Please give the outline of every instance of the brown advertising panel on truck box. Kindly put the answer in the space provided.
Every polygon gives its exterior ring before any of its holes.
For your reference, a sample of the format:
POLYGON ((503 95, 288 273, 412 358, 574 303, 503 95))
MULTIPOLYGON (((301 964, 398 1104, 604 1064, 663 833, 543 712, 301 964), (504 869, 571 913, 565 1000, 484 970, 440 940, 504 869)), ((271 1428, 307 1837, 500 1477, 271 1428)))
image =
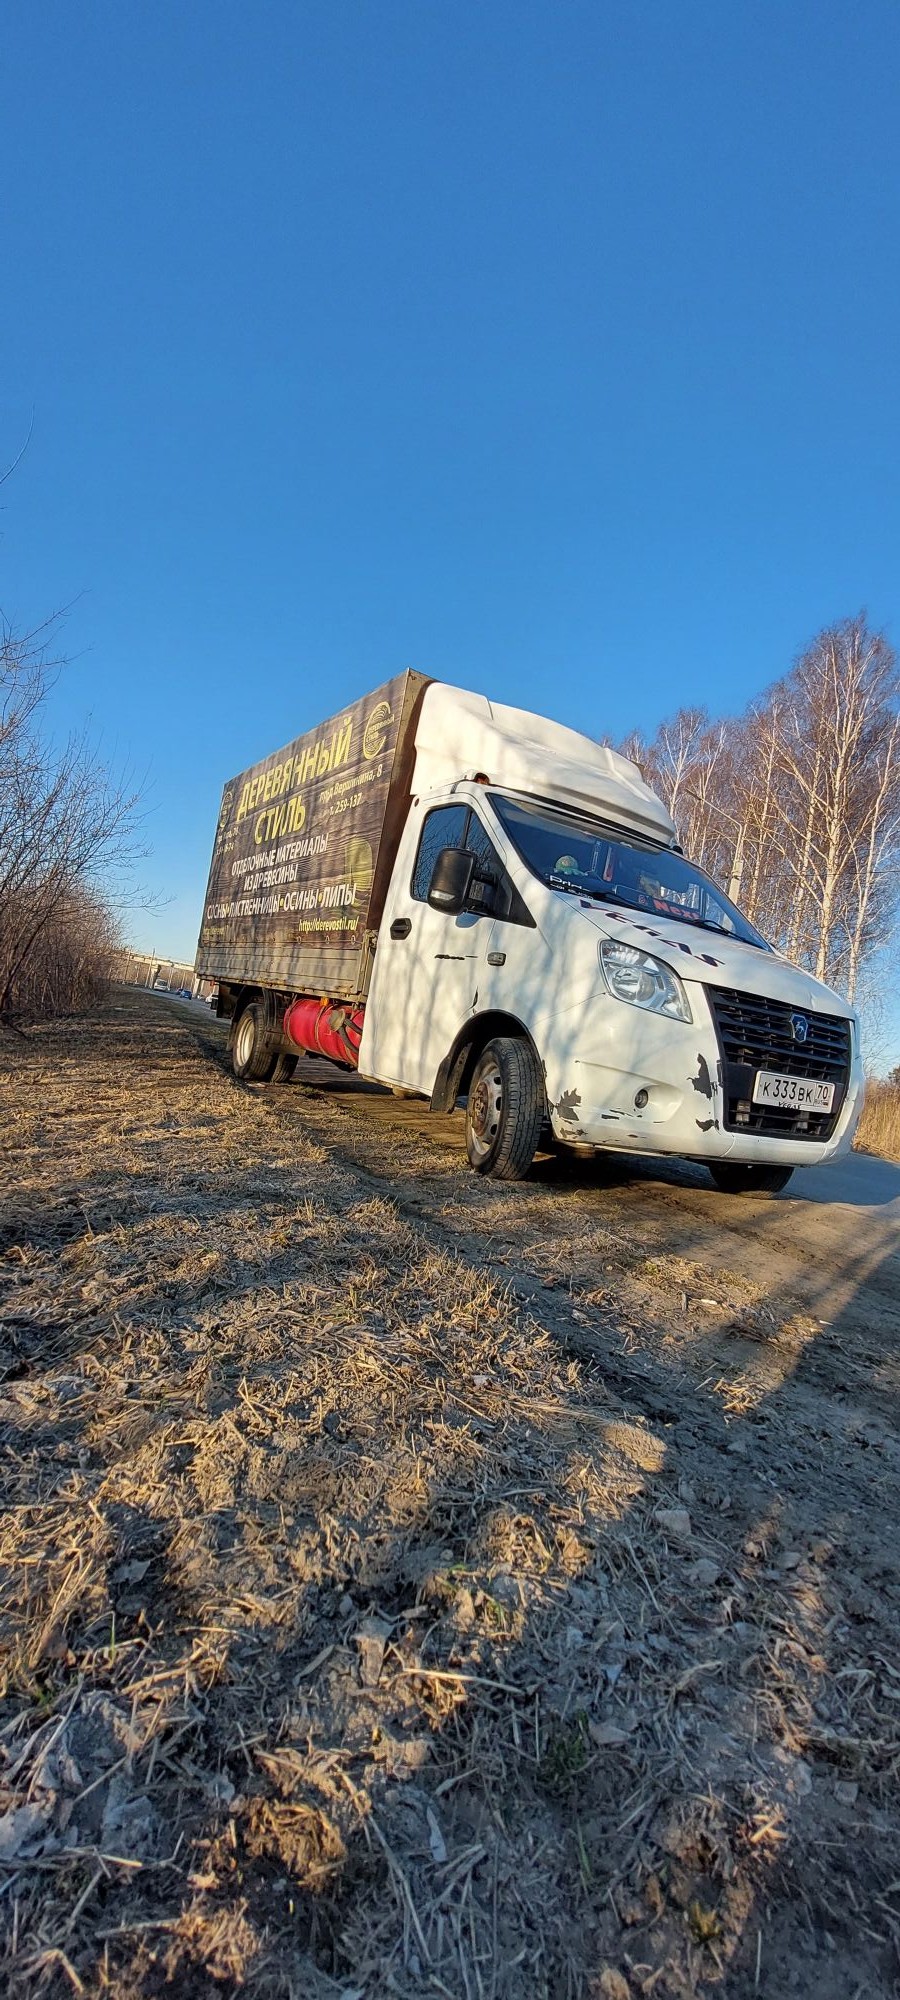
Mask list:
POLYGON ((223 791, 196 959, 197 974, 227 982, 353 999, 365 995, 374 937, 390 873, 395 838, 408 803, 416 716, 427 676, 407 671, 233 779, 223 791))

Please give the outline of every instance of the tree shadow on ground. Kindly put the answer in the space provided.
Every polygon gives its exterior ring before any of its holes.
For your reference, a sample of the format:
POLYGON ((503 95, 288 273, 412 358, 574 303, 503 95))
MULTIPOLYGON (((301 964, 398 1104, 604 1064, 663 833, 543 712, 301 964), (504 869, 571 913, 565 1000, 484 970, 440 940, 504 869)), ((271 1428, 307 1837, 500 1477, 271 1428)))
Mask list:
MULTIPOLYGON (((357 1161, 341 1120, 326 1134, 299 1097, 262 1101, 171 1057, 164 1036, 155 1098, 128 1111, 138 1137, 153 1120, 168 1137, 154 1162, 72 1156, 88 1218, 121 1205, 77 1269, 104 1316, 57 1435, 59 1397, 21 1409, 5 1435, 17 1503, 7 1528, 9 1626, 32 1642, 0 1711, 8 1771, 37 1735, 12 1785, 43 1797, 35 1765, 70 1702, 102 1694, 130 1721, 129 1787, 153 1808, 133 1857, 56 1849, 5 1863, 9 1979, 23 1991, 102 1990, 149 1996, 165 1990, 485 1996, 671 1994, 891 1993, 895 1976, 889 1861, 897 1735, 889 1698, 897 1605, 872 1504, 896 1507, 896 1466, 884 1439, 842 1462, 834 1437, 797 1423, 793 1386, 814 1364, 816 1338, 781 1356, 779 1380, 739 1402, 721 1386, 707 1329, 690 1322, 667 1349, 635 1355, 611 1306, 496 1261, 497 1237, 462 1234, 473 1203, 498 1197, 471 1184, 454 1215, 412 1213, 357 1161), (221 1128, 194 1127, 200 1104, 219 1103, 221 1128), (206 1159, 196 1128, 227 1151, 225 1162, 206 1159)), ((43 1309, 72 1284, 67 1247, 42 1263, 43 1309)), ((46 1356, 33 1352, 26 1385, 48 1388, 46 1356)), ((106 1800, 116 1776, 100 1765, 95 1792, 106 1800)))

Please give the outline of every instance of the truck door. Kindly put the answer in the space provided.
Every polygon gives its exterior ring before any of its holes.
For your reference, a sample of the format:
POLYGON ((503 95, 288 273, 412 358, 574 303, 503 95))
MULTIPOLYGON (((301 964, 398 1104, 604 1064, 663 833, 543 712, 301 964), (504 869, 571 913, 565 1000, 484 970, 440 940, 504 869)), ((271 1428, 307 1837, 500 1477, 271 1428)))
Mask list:
POLYGON ((438 1067, 463 1023, 476 1009, 494 925, 494 916, 471 909, 454 916, 430 907, 427 898, 434 862, 443 848, 461 848, 476 855, 477 870, 499 875, 502 866, 491 839, 472 807, 460 801, 428 809, 415 801, 410 812, 380 928, 360 1054, 360 1073, 430 1095, 438 1067))

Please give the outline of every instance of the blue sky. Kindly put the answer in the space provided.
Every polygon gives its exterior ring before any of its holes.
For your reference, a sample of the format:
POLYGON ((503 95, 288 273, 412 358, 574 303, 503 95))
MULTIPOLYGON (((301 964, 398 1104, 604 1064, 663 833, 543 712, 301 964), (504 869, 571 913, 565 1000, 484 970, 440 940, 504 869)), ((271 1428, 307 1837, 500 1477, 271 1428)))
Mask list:
POLYGON ((682 702, 738 710, 827 620, 865 607, 896 641, 900 400, 897 387, 900 17, 893 2, 740 5, 510 0, 328 0, 328 4, 54 4, 7 12, 2 33, 3 273, 0 459, 12 458, 35 415, 27 456, 0 496, 0 604, 22 624, 66 603, 70 666, 53 701, 60 730, 89 711, 105 749, 149 777, 147 881, 169 907, 133 920, 136 940, 191 956, 223 778, 408 664, 600 733, 648 728, 682 702))

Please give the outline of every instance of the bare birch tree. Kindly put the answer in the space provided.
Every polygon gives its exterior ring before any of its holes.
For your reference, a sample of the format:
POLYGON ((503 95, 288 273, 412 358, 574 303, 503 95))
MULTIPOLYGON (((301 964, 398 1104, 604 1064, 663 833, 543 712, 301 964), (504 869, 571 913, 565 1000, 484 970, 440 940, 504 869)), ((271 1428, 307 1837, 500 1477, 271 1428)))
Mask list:
POLYGON ((864 968, 891 938, 897 922, 900 873, 900 676, 891 646, 859 616, 822 631, 785 678, 767 691, 741 719, 711 723, 701 710, 680 710, 648 743, 634 735, 624 747, 669 805, 688 851, 727 889, 778 948, 853 998, 864 968))
POLYGON ((818 977, 855 992, 864 957, 884 942, 896 910, 895 872, 900 844, 900 680, 895 657, 883 635, 871 632, 862 615, 822 632, 773 696, 779 705, 777 815, 780 843, 792 880, 792 919, 787 945, 790 955, 807 960, 818 977))

